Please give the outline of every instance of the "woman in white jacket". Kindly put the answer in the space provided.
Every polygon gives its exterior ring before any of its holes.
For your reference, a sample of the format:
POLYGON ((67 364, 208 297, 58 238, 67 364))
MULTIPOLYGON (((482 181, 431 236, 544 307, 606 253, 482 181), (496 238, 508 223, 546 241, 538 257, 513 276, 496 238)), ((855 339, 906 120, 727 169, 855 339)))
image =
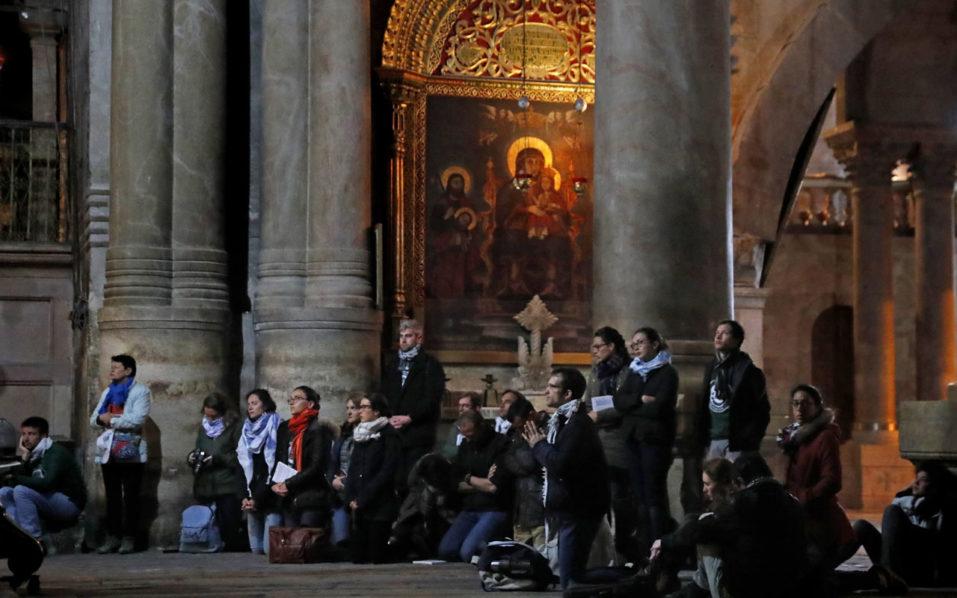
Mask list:
POLYGON ((118 551, 123 554, 134 552, 139 521, 140 490, 147 456, 146 442, 142 435, 143 425, 150 412, 151 398, 148 386, 135 382, 136 362, 130 355, 111 356, 110 385, 103 392, 96 408, 90 416, 91 425, 104 431, 98 436, 96 462, 101 464, 106 496, 106 514, 107 536, 96 551, 102 554, 118 551))

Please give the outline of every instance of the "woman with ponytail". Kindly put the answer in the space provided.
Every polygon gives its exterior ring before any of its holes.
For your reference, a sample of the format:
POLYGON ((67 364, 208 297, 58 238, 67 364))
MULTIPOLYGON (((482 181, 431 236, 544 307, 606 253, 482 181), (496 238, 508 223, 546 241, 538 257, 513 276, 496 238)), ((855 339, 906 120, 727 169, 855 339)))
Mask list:
POLYGON ((281 482, 273 483, 271 489, 280 499, 284 525, 288 527, 324 527, 328 523, 331 495, 331 489, 325 477, 336 432, 319 421, 320 400, 319 393, 307 386, 299 386, 293 390, 288 401, 291 415, 290 419, 281 423, 277 431, 277 464, 281 462, 296 470, 296 474, 281 482))
POLYGON ((237 449, 237 456, 245 478, 245 497, 242 502, 242 510, 246 512, 248 537, 251 551, 258 554, 268 553, 268 535, 270 527, 282 525, 282 518, 279 512, 275 494, 270 492, 269 475, 276 463, 277 431, 281 420, 276 412, 276 405, 268 391, 263 389, 255 389, 246 396, 246 417, 237 449))

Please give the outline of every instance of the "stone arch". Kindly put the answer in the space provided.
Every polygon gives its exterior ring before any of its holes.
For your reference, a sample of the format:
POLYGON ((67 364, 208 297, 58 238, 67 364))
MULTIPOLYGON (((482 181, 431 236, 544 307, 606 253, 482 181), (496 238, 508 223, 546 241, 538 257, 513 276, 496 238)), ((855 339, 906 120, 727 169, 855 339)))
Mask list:
POLYGON ((806 24, 781 43, 782 51, 765 84, 758 89, 745 104, 733 140, 733 207, 735 232, 773 241, 777 232, 778 220, 789 176, 796 156, 810 124, 842 71, 876 34, 910 3, 906 0, 877 0, 865 3, 853 0, 835 0, 821 4, 806 24))

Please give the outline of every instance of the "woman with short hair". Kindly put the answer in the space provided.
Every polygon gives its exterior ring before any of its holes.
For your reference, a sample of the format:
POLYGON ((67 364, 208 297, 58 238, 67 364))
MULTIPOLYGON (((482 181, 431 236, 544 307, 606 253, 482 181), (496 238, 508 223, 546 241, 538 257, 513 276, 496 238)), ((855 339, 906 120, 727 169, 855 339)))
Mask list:
POLYGON ((201 427, 198 432, 194 450, 189 454, 188 461, 194 472, 194 497, 201 504, 215 504, 216 520, 227 550, 237 550, 242 546, 241 519, 241 500, 244 495, 241 471, 237 456, 237 447, 242 428, 234 411, 228 408, 226 397, 215 391, 203 400, 201 427))
POLYGON ((358 563, 370 562, 377 563, 387 562, 387 546, 392 524, 399 508, 395 490, 395 479, 401 447, 398 434, 389 423, 391 412, 385 395, 373 393, 360 399, 358 404, 359 420, 353 431, 354 446, 351 457, 350 472, 346 479, 346 499, 353 518, 355 533, 351 539, 353 562, 358 563))
POLYGON ((268 554, 268 540, 269 528, 282 525, 282 517, 278 510, 276 497, 269 489, 269 475, 275 465, 276 460, 277 434, 280 418, 276 412, 276 405, 269 392, 264 389, 255 389, 246 396, 246 409, 247 417, 244 422, 237 449, 237 457, 244 474, 246 485, 246 494, 241 506, 247 517, 247 530, 251 552, 259 554, 268 554))

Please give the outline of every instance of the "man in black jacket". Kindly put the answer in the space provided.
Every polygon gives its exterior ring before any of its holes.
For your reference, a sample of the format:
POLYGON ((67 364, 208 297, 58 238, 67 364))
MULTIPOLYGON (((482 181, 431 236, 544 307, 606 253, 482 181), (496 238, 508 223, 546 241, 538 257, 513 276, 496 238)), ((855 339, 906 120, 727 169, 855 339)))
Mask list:
POLYGON ((403 448, 403 452, 397 472, 397 487, 402 495, 406 494, 407 478, 413 466, 422 456, 431 451, 436 439, 436 428, 440 417, 441 401, 445 391, 445 375, 441 363, 422 349, 422 327, 416 320, 402 320, 399 327, 399 351, 387 360, 382 373, 382 391, 386 396, 393 414, 389 422, 399 433, 403 448))
POLYGON ((701 466, 704 459, 725 458, 734 461, 744 453, 757 453, 770 420, 770 408, 763 371, 755 365, 748 354, 740 350, 746 334, 743 327, 735 320, 724 320, 717 325, 714 336, 715 357, 706 369, 703 382, 703 395, 699 403, 694 426, 696 454, 694 458, 684 460, 687 471, 682 489, 682 504, 687 512, 699 512, 701 500, 700 488, 701 466))
POLYGON ((546 388, 546 398, 548 406, 556 409, 548 424, 547 434, 543 434, 532 421, 527 423, 524 436, 531 447, 536 459, 545 469, 545 500, 546 518, 553 533, 557 532, 558 542, 559 576, 563 589, 585 571, 590 550, 601 521, 610 508, 609 477, 603 449, 595 424, 588 416, 580 401, 586 387, 585 377, 579 371, 571 368, 558 368, 553 371, 546 388))

